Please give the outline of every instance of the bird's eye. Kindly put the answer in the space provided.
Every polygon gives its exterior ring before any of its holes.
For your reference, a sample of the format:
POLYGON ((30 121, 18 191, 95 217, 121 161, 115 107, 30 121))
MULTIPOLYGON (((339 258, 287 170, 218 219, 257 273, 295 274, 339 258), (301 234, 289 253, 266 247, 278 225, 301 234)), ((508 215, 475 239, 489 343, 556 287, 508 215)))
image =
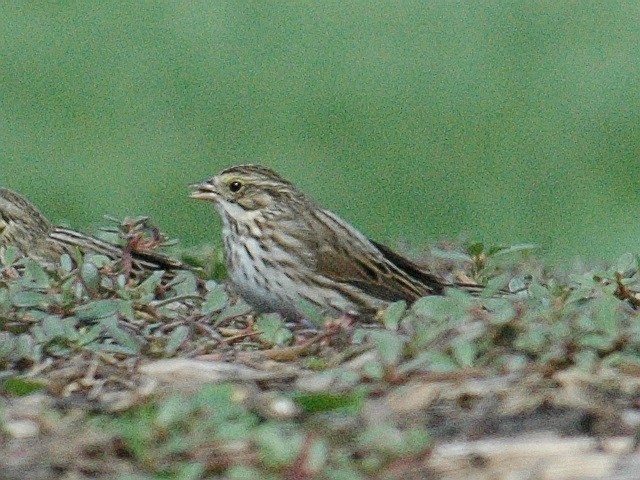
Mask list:
POLYGON ((229 184, 229 190, 233 193, 235 193, 239 191, 242 187, 242 183, 238 181, 234 181, 229 184))

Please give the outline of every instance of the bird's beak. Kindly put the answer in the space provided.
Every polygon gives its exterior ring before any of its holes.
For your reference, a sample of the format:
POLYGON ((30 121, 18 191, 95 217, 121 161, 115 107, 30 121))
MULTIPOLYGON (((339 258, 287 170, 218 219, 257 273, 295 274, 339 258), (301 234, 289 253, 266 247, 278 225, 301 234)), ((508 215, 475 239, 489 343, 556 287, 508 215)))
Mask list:
POLYGON ((190 198, 203 200, 214 201, 218 198, 218 194, 214 185, 211 180, 202 182, 189 185, 189 188, 195 190, 190 194, 190 198))

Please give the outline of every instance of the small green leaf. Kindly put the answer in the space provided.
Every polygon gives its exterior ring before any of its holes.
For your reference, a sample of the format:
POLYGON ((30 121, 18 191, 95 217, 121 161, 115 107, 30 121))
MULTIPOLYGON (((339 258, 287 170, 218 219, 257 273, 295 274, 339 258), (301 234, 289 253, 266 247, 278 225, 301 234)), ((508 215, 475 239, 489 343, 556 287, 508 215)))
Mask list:
POLYGON ((508 290, 511 292, 517 292, 524 291, 531 282, 524 279, 526 278, 523 277, 515 277, 510 280, 508 284, 508 290))
POLYGON ((98 324, 93 326, 87 330, 78 335, 77 341, 82 345, 87 345, 92 343, 96 341, 101 335, 103 330, 102 325, 98 324))
POLYGON ((242 301, 240 301, 235 304, 229 307, 224 309, 220 314, 216 316, 215 320, 214 325, 218 325, 223 323, 230 318, 236 317, 242 315, 249 313, 251 311, 251 307, 242 301))
POLYGON ((459 305, 462 303, 459 298, 456 298, 453 304, 448 297, 432 295, 418 299, 411 307, 412 312, 418 315, 433 319, 440 320, 447 318, 452 315, 452 307, 459 305))
POLYGON ((485 300, 484 303, 490 310, 492 314, 490 318, 491 323, 496 325, 508 323, 509 321, 513 319, 516 314, 516 310, 512 302, 508 300, 499 298, 485 300))
POLYGON ((9 266, 14 264, 19 255, 20 251, 17 247, 9 246, 4 249, 3 254, 2 262, 5 266, 9 266))
POLYGON ((587 349, 578 352, 574 355, 574 359, 577 367, 582 370, 587 371, 592 371, 597 365, 599 361, 599 355, 593 350, 587 349))
POLYGON ((260 425, 256 430, 254 435, 255 441, 261 452, 261 458, 269 467, 281 467, 292 464, 299 456, 303 446, 304 441, 304 437, 301 432, 297 432, 280 425, 271 422, 260 425))
POLYGON ((144 293, 153 295, 158 287, 161 285, 164 274, 164 271, 155 271, 150 275, 135 289, 140 293, 144 294, 144 293))
POLYGON ((538 282, 533 282, 527 286, 527 290, 529 297, 533 299, 540 300, 548 300, 550 296, 550 291, 546 287, 542 285, 538 282))
POLYGON ((488 282, 485 289, 483 290, 481 296, 486 299, 495 295, 502 290, 506 288, 510 279, 507 273, 491 278, 488 282))
POLYGON ((467 249, 468 253, 472 256, 476 256, 482 254, 484 250, 484 244, 480 242, 476 242, 468 246, 467 249))
POLYGON ((47 312, 42 310, 39 306, 38 308, 31 308, 24 310, 24 314, 26 318, 30 318, 32 322, 39 322, 43 320, 46 316, 48 316, 47 312))
POLYGON ((25 396, 44 389, 46 385, 40 382, 23 378, 15 377, 9 377, 0 383, 0 389, 11 395, 18 396, 25 396))
POLYGON ((74 309, 74 314, 81 320, 90 320, 103 318, 114 314, 119 311, 120 303, 118 300, 104 299, 106 300, 98 300, 79 306, 74 309))
POLYGON ((294 401, 304 409, 308 413, 313 413, 335 411, 348 414, 355 415, 359 414, 362 410, 366 397, 366 390, 361 388, 354 391, 345 393, 318 392, 314 393, 296 393, 293 397, 294 401))
POLYGON ((307 320, 308 320, 314 325, 321 327, 324 325, 326 319, 325 318, 318 308, 309 302, 303 299, 300 299, 297 305, 299 309, 307 320))
POLYGON ((112 266, 114 262, 113 260, 105 255, 99 254, 94 254, 88 253, 84 258, 84 263, 91 263, 95 265, 98 269, 102 268, 106 266, 112 266))
POLYGON ((118 300, 118 311, 121 316, 125 319, 131 322, 135 319, 135 313, 133 305, 134 302, 130 300, 118 300))
POLYGON ((179 271, 175 277, 169 284, 177 296, 187 295, 191 295, 198 292, 198 280, 196 276, 191 272, 187 271, 179 271))
POLYGON ((516 347, 532 354, 537 354, 541 351, 545 350, 545 345, 547 342, 549 335, 547 331, 543 326, 534 324, 530 326, 529 330, 517 337, 514 343, 516 347))
POLYGON ((172 332, 165 348, 165 353, 170 356, 174 355, 185 340, 188 336, 189 332, 189 328, 183 325, 180 325, 172 332))
POLYGON ((600 300, 594 313, 593 319, 595 323, 603 333, 612 338, 616 337, 620 329, 620 313, 619 311, 620 303, 614 296, 609 296, 600 300))
POLYGON ((134 337, 119 327, 117 315, 115 314, 101 319, 100 323, 103 327, 104 332, 111 336, 122 348, 124 353, 135 354, 139 354, 141 346, 134 337))
POLYGON ((395 302, 389 305, 386 309, 383 316, 383 323, 385 327, 390 330, 397 330, 399 323, 405 312, 407 308, 407 305, 405 301, 398 301, 400 302, 395 302))
POLYGON ((83 281, 87 289, 91 291, 98 291, 100 284, 100 276, 98 267, 92 262, 84 261, 81 267, 80 274, 83 281))
POLYGON ((473 364, 477 354, 477 350, 476 346, 473 342, 468 339, 457 339, 452 342, 452 348, 454 357, 462 367, 471 367, 473 364))
POLYGON ((580 345, 587 348, 591 348, 595 350, 607 350, 611 348, 613 344, 613 339, 599 334, 584 334, 579 340, 580 345))
POLYGON ((36 325, 31 328, 30 332, 32 335, 36 343, 46 343, 50 340, 49 339, 44 331, 40 325, 36 325))
POLYGON ((369 337, 375 344, 380 358, 384 365, 389 366, 394 366, 399 363, 403 355, 405 343, 400 336, 392 332, 381 330, 370 330, 369 337))
POLYGON ((61 320, 62 327, 64 332, 64 337, 72 341, 78 341, 80 337, 78 328, 77 327, 78 323, 78 319, 74 316, 70 316, 65 318, 61 320))
POLYGON ((60 338, 64 337, 64 329, 63 324, 60 317, 52 315, 49 315, 43 319, 42 323, 42 327, 44 331, 49 339, 60 338))
POLYGON ((28 257, 25 261, 25 274, 23 278, 27 282, 32 286, 38 288, 45 288, 49 287, 51 280, 49 276, 43 268, 37 263, 33 260, 28 257))
POLYGON ((382 380, 385 374, 385 369, 381 362, 377 360, 367 362, 367 363, 363 365, 361 375, 362 373, 362 377, 371 379, 376 380, 382 380))
POLYGON ((10 294, 11 303, 16 307, 34 307, 42 305, 45 303, 46 296, 41 293, 30 291, 15 291, 10 294))
POLYGON ((180 395, 174 395, 167 398, 159 407, 156 415, 155 422, 158 425, 164 428, 168 428, 172 426, 186 421, 193 412, 195 406, 195 402, 185 401, 186 399, 180 395))
POLYGON ((276 345, 283 345, 289 342, 293 337, 293 335, 285 325, 283 319, 277 314, 264 314, 257 319, 256 328, 260 333, 260 338, 264 341, 276 345))
POLYGON ((61 269, 64 274, 68 274, 73 270, 74 264, 74 263, 70 255, 65 253, 60 258, 60 263, 61 269))
POLYGON ((125 290, 127 283, 127 277, 123 274, 119 274, 116 278, 116 284, 119 290, 125 290))
POLYGON ((428 365, 428 370, 435 372, 450 372, 454 371, 459 370, 459 366, 455 363, 451 357, 443 353, 437 352, 425 352, 425 360, 428 365))
POLYGON ((214 285, 216 286, 207 292, 201 311, 205 315, 222 310, 228 303, 228 296, 222 285, 214 285))
POLYGON ((32 336, 27 334, 20 334, 17 340, 16 348, 15 352, 18 359, 29 359, 31 360, 35 358, 35 344, 34 340, 32 336))

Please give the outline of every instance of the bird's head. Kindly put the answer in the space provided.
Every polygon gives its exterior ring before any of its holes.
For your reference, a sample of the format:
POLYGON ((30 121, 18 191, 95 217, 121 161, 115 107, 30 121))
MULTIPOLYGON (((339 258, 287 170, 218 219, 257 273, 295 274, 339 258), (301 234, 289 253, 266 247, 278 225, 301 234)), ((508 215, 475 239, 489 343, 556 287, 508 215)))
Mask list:
POLYGON ((210 179, 203 182, 191 185, 194 190, 190 196, 192 198, 212 202, 220 213, 229 215, 237 220, 245 216, 252 216, 258 212, 269 212, 276 213, 286 207, 290 209, 292 205, 298 204, 306 201, 306 197, 289 182, 270 169, 256 165, 240 165, 225 170, 210 179))

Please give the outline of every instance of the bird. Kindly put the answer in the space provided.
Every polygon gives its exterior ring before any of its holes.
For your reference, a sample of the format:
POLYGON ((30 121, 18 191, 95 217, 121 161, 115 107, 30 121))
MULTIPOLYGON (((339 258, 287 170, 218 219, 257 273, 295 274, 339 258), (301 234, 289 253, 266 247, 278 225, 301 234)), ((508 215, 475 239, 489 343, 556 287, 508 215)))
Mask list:
POLYGON ((277 312, 287 319, 299 320, 305 318, 305 305, 312 305, 324 315, 337 316, 348 314, 365 319, 373 318, 379 310, 396 301, 414 302, 424 296, 444 294, 447 287, 459 286, 471 292, 481 291, 482 286, 475 284, 452 284, 429 272, 382 244, 370 239, 338 215, 322 207, 290 182, 271 169, 260 165, 239 165, 226 169, 210 179, 190 185, 192 199, 211 202, 222 219, 222 231, 226 264, 231 283, 242 298, 259 312, 277 312))
POLYGON ((83 253, 100 254, 116 261, 126 261, 129 254, 133 274, 160 270, 169 271, 187 269, 188 267, 178 260, 162 253, 148 250, 126 250, 113 244, 75 230, 54 225, 25 197, 17 192, 6 188, 0 188, 0 247, 14 246, 24 255, 29 257, 45 267, 51 268, 58 262, 63 254, 73 255, 77 249, 83 253))

